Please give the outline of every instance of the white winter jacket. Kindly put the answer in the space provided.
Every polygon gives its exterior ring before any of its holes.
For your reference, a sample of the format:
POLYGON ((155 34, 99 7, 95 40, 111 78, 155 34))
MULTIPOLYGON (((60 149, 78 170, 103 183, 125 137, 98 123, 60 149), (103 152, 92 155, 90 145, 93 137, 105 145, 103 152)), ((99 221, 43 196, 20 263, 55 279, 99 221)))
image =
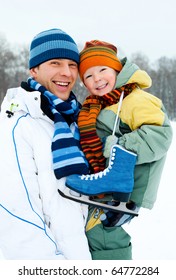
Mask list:
POLYGON ((40 108, 40 91, 28 92, 20 87, 8 90, 2 105, 0 117, 0 247, 6 259, 75 259, 91 259, 86 236, 84 231, 85 219, 85 214, 81 205, 75 202, 66 199, 60 196, 58 192, 58 188, 65 188, 65 178, 57 180, 53 172, 52 167, 51 141, 54 129, 53 122, 43 112, 40 108), (14 114, 9 118, 5 110, 13 109, 14 114))

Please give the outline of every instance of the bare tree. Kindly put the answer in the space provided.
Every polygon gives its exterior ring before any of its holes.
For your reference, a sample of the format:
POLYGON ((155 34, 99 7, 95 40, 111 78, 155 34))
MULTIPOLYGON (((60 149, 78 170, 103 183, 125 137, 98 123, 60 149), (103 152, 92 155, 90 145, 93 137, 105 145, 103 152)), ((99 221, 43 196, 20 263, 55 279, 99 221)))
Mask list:
MULTIPOLYGON (((152 86, 149 90, 150 92, 160 98, 163 102, 167 110, 168 114, 171 119, 176 119, 176 109, 175 111, 176 97, 175 91, 176 85, 176 59, 170 59, 166 57, 162 57, 156 61, 155 65, 151 64, 147 56, 139 52, 132 54, 130 60, 138 65, 141 69, 146 71, 149 74, 153 81, 152 86)), ((0 33, 0 104, 8 88, 13 87, 17 87, 20 85, 21 81, 26 80, 29 75, 28 64, 28 56, 29 54, 28 47, 23 45, 11 47, 4 36, 0 33)), ((79 78, 78 79, 73 90, 79 101, 82 103, 88 94, 87 90, 79 78)), ((80 50, 84 47, 78 46, 80 50)))
POLYGON ((12 68, 13 63, 15 59, 14 53, 10 50, 8 43, 3 35, 0 35, 0 99, 2 100, 7 89, 9 85, 9 72, 12 68))
POLYGON ((12 87, 16 87, 20 85, 21 81, 27 78, 28 74, 28 64, 27 66, 28 58, 28 50, 26 46, 16 46, 12 47, 7 41, 5 37, 1 33, 0 36, 0 102, 2 102, 2 100, 8 88, 12 87))

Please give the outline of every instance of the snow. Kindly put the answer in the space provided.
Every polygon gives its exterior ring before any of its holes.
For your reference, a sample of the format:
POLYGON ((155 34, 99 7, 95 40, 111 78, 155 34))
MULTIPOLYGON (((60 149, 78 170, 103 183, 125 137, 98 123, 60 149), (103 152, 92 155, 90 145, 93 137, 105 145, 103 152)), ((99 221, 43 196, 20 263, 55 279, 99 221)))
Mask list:
MULTIPOLYGON (((133 260, 172 260, 176 259, 176 247, 175 243, 176 231, 176 201, 176 169, 175 171, 176 163, 176 122, 172 122, 172 124, 174 135, 172 143, 167 156, 165 167, 163 172, 159 189, 158 194, 157 200, 152 210, 141 209, 138 217, 133 219, 131 223, 124 226, 125 230, 130 234, 132 238, 133 252, 133 260)), ((3 256, 0 250, 0 259, 3 259, 3 256)))
POLYGON ((172 143, 170 148, 168 152, 166 161, 159 188, 157 199, 155 204, 152 210, 142 209, 141 208, 139 217, 133 219, 130 224, 125 225, 125 230, 130 234, 132 238, 133 252, 133 260, 172 260, 176 259, 176 247, 175 243, 176 231, 176 172, 175 168, 176 166, 176 123, 172 121, 173 132, 174 134, 172 143))

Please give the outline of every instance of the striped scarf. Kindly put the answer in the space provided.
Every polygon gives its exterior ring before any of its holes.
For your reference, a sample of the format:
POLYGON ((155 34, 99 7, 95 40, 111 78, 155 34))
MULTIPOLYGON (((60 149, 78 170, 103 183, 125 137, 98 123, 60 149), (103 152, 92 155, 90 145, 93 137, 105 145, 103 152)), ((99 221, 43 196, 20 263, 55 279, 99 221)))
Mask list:
POLYGON ((108 106, 118 103, 122 90, 124 90, 124 98, 136 87, 136 84, 130 84, 122 87, 100 97, 93 95, 88 96, 84 102, 81 110, 78 117, 78 126, 80 130, 80 142, 84 153, 90 165, 91 171, 92 173, 96 173, 104 170, 106 161, 105 157, 103 155, 103 145, 100 139, 97 134, 96 129, 96 120, 101 110, 108 106))
POLYGON ((66 102, 60 99, 54 95, 50 92, 43 86, 30 77, 28 80, 28 83, 31 88, 40 92, 48 99, 49 103, 49 107, 54 117, 54 127, 55 129, 52 141, 51 147, 53 159, 53 167, 55 175, 57 179, 73 174, 88 174, 87 162, 82 151, 80 150, 80 146, 79 142, 80 138, 78 127, 76 123, 77 117, 80 109, 80 105, 75 96, 71 91, 70 98, 66 102))

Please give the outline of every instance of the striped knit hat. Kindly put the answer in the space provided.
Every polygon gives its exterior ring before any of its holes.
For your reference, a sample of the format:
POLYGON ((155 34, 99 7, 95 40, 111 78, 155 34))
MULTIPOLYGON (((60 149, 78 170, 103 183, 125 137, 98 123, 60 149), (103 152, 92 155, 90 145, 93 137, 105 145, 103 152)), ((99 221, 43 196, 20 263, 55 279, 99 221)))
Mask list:
POLYGON ((91 41, 86 43, 83 49, 80 53, 80 59, 79 72, 81 80, 83 80, 83 76, 87 69, 94 66, 107 66, 117 71, 121 71, 122 67, 121 63, 117 56, 117 48, 113 45, 103 41, 93 40, 91 41))
POLYGON ((59 58, 69 59, 74 61, 79 64, 79 52, 76 44, 72 38, 66 33, 63 31, 59 29, 51 29, 42 32, 35 36, 31 42, 29 60, 29 69, 30 69, 39 65, 42 63, 52 59, 59 58))

